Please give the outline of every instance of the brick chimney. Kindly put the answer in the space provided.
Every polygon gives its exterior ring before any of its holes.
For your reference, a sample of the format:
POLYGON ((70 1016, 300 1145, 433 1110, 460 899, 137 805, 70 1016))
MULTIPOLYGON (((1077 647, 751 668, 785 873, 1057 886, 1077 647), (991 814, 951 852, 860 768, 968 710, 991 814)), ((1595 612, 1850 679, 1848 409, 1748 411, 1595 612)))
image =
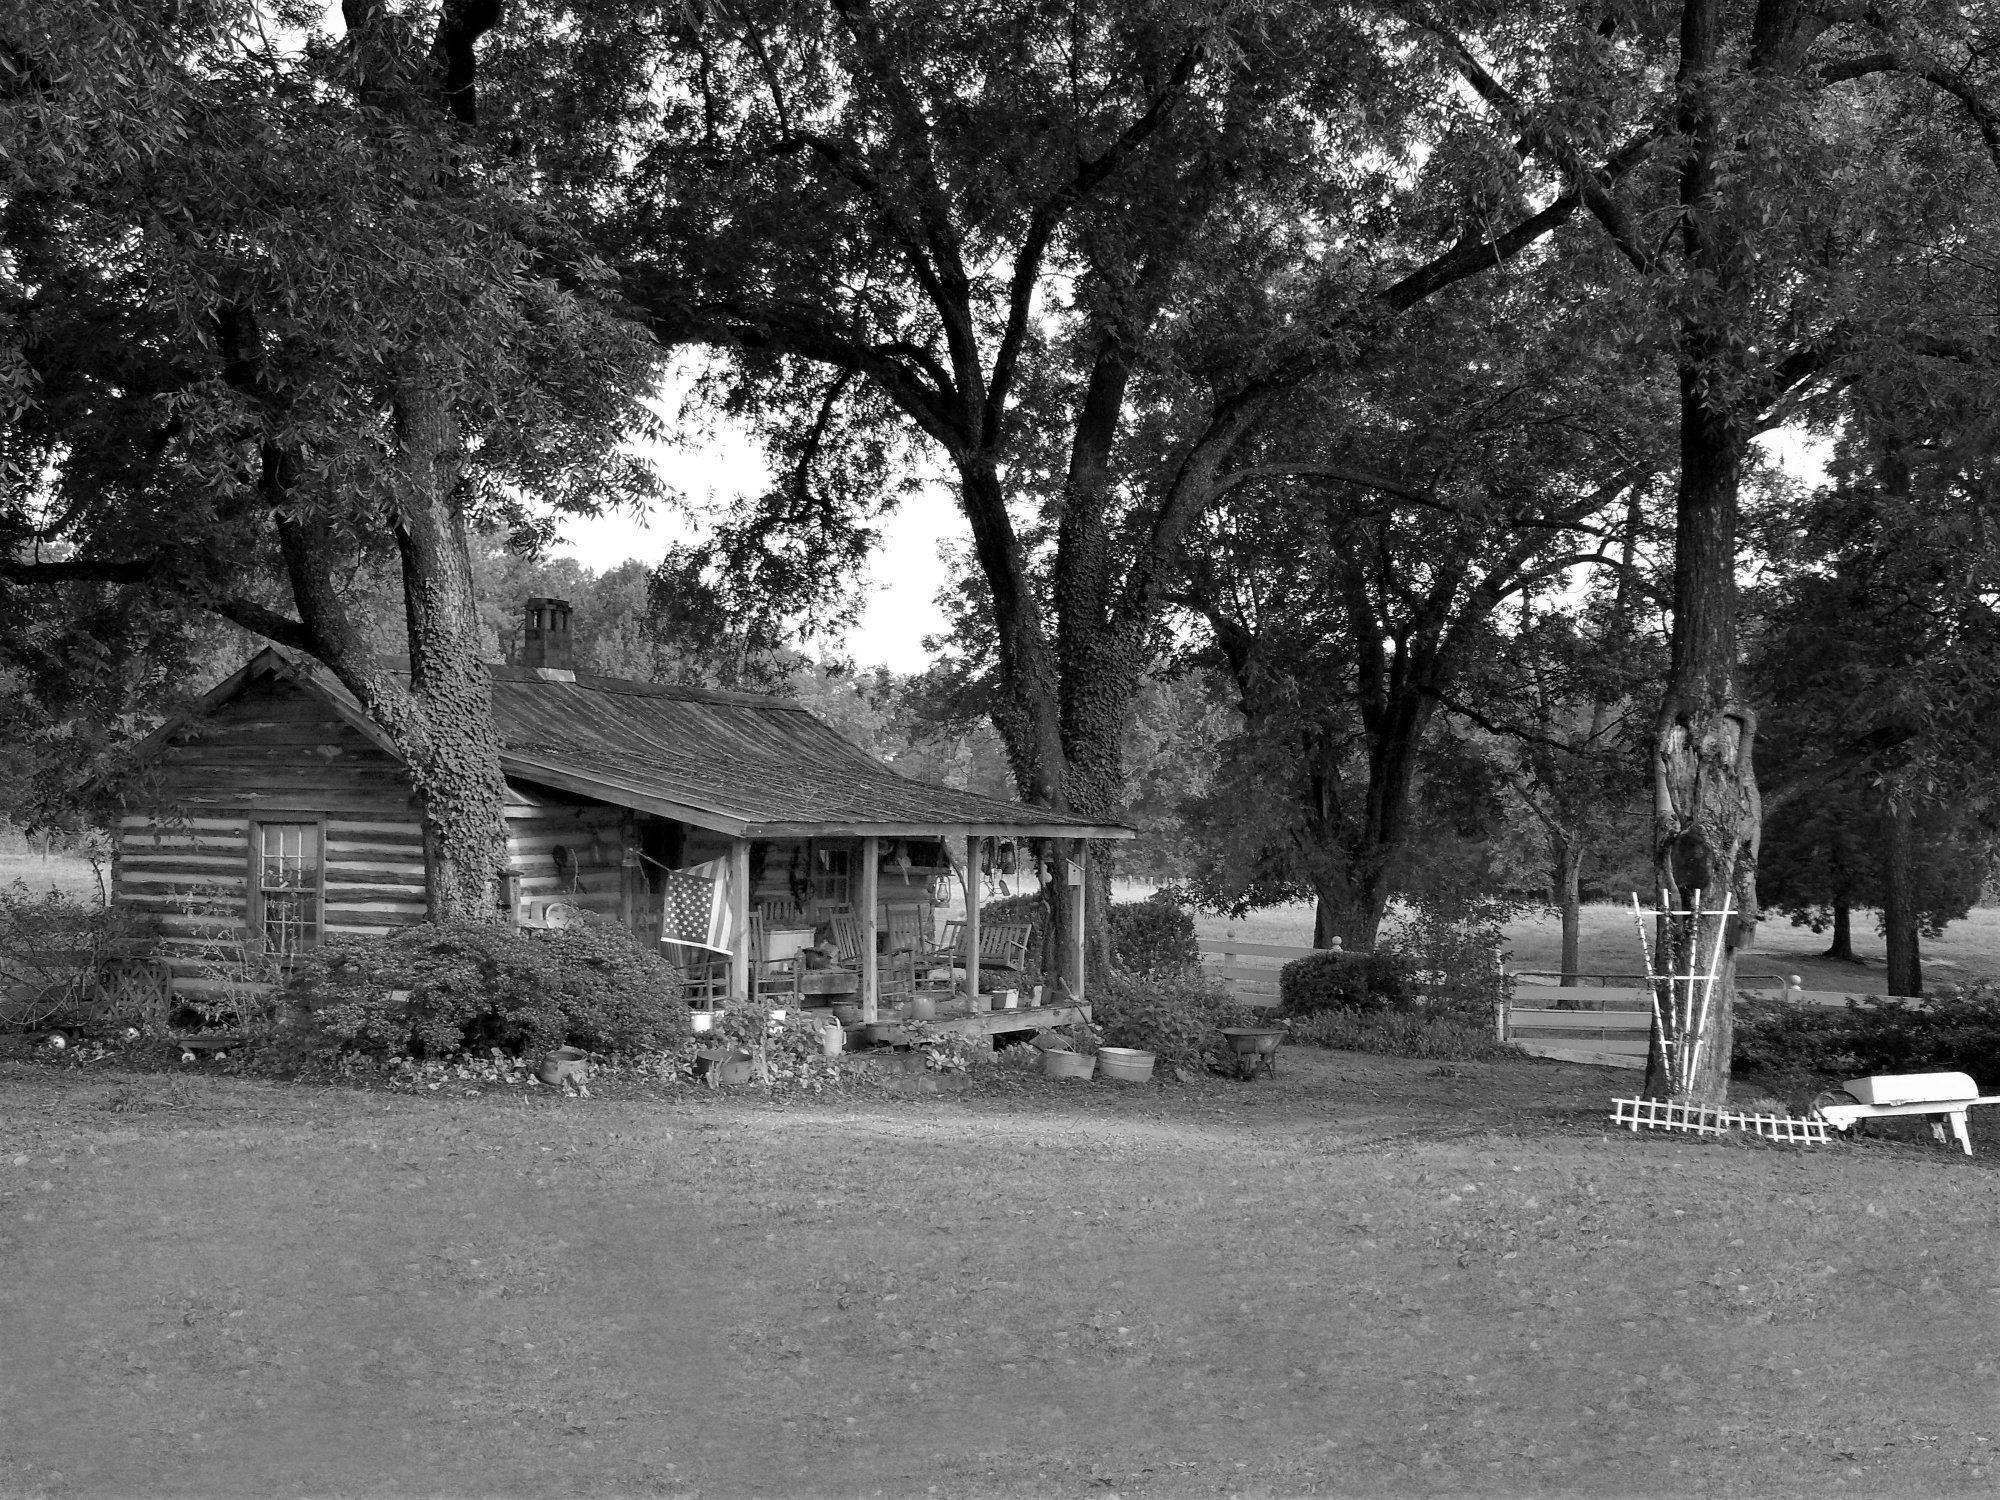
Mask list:
POLYGON ((573 681, 574 673, 569 602, 558 599, 531 597, 526 600, 521 664, 549 675, 559 673, 573 681))

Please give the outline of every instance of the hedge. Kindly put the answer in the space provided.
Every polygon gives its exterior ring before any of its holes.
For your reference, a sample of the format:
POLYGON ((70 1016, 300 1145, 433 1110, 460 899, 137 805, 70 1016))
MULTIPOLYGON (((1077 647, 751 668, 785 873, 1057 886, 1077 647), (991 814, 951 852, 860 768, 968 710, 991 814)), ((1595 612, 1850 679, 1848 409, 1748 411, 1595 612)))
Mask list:
POLYGON ((1359 1011, 1407 1008, 1411 991, 1412 965, 1406 957, 1390 951, 1355 952, 1324 950, 1290 961, 1281 968, 1279 976, 1282 1013, 1293 1016, 1308 1015, 1332 1009, 1359 1011))

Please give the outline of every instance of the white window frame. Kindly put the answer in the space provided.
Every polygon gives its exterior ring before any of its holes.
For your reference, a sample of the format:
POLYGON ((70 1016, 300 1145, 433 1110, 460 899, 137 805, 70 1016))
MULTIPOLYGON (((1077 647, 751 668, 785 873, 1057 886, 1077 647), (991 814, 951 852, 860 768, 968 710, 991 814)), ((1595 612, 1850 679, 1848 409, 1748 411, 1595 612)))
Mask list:
MULTIPOLYGON (((324 935, 327 861, 325 818, 307 815, 252 820, 249 830, 248 900, 246 904, 250 942, 257 948, 278 958, 292 958, 319 945, 324 935), (311 829, 316 857, 310 894, 310 930, 301 935, 303 940, 290 946, 271 944, 266 905, 267 892, 303 891, 306 887, 266 886, 265 839, 267 830, 311 829)), ((279 860, 286 858, 280 848, 279 860)))

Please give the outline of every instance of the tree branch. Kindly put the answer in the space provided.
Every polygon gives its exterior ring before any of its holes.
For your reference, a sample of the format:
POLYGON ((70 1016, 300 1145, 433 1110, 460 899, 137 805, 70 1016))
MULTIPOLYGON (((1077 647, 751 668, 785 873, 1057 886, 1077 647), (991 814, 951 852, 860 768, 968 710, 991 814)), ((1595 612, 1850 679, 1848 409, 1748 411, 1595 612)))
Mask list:
POLYGON ((75 582, 94 582, 120 584, 142 583, 153 579, 162 563, 160 556, 156 554, 145 558, 119 560, 95 558, 76 558, 48 561, 29 561, 0 556, 0 578, 10 582, 34 585, 51 585, 75 582))
POLYGON ((320 660, 325 660, 316 634, 304 624, 254 601, 237 598, 225 598, 208 603, 211 610, 245 629, 320 660))

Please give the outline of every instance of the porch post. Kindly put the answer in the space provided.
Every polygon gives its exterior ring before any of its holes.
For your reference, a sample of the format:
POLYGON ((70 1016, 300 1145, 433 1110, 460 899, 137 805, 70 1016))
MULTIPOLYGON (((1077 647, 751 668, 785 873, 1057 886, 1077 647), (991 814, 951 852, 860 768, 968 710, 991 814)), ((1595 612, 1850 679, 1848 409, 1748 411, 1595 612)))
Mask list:
POLYGON ((1086 942, 1085 937, 1085 925, 1087 918, 1087 895, 1089 887, 1089 841, 1080 838, 1077 842, 1078 854, 1077 866, 1081 878, 1076 890, 1076 918, 1074 925, 1075 1002, 1080 1005, 1085 1003, 1086 942))
POLYGON ((641 904, 642 876, 640 865, 636 815, 628 809, 622 816, 620 825, 621 853, 621 919, 628 932, 637 937, 641 904))
POLYGON ((729 898, 731 913, 731 956, 729 990, 731 1001, 742 1002, 747 1000, 751 992, 749 969, 751 957, 749 923, 750 900, 749 843, 748 838, 736 838, 730 843, 729 898))
POLYGON ((967 906, 965 933, 966 937, 966 992, 971 1008, 976 1012, 978 1003, 981 941, 980 910, 981 874, 980 858, 982 838, 968 834, 966 868, 967 906))
POLYGON ((861 840, 861 956, 862 1018, 867 1021, 877 1020, 879 996, 879 967, 877 949, 877 914, 880 850, 879 837, 869 836, 861 840))

